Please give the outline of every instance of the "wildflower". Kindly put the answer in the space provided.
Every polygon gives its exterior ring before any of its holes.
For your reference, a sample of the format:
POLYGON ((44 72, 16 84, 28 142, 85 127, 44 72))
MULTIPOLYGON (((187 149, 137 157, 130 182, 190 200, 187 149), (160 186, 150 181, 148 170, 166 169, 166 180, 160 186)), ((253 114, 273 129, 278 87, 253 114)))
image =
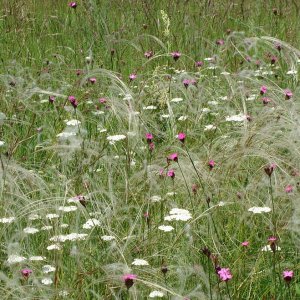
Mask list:
POLYGON ((170 232, 170 231, 174 230, 174 227, 167 225, 162 225, 158 227, 158 229, 166 232, 170 232))
POLYGON ((155 195, 150 198, 151 202, 157 202, 161 201, 162 197, 161 199, 161 196, 155 195))
POLYGON ((267 92, 267 87, 266 86, 262 86, 260 89, 260 94, 263 95, 267 92))
POLYGON ((104 98, 100 98, 99 101, 99 103, 104 104, 108 101, 104 98))
POLYGON ((76 70, 76 75, 79 76, 83 73, 82 72, 81 70, 76 70))
POLYGON ((288 100, 291 98, 292 98, 293 94, 289 89, 286 89, 285 92, 285 99, 288 100))
POLYGON ((76 100, 75 96, 69 96, 68 99, 71 104, 74 108, 75 110, 77 108, 78 104, 77 100, 76 100))
POLYGON ((294 276, 294 272, 291 270, 284 270, 282 274, 283 278, 286 282, 288 284, 290 283, 294 276))
POLYGON ((178 154, 177 153, 173 153, 171 154, 167 157, 167 161, 173 161, 178 162, 178 154))
POLYGON ((211 124, 208 124, 210 125, 206 125, 204 128, 204 132, 205 131, 215 130, 216 128, 216 126, 211 124))
POLYGON ((130 74, 129 77, 130 81, 132 81, 136 79, 137 77, 138 76, 134 73, 130 74))
POLYGON ((114 135, 112 136, 108 136, 107 139, 110 143, 110 144, 114 144, 116 141, 120 141, 126 139, 126 136, 124 135, 114 135))
POLYGON ((275 43, 275 45, 274 45, 276 49, 280 52, 282 49, 282 45, 279 43, 275 43))
POLYGON ((216 42, 217 45, 220 46, 224 45, 224 40, 222 39, 218 39, 216 42))
POLYGON ((54 281, 50 278, 44 278, 41 280, 42 284, 47 285, 51 285, 53 282, 54 281))
POLYGON ((31 227, 28 227, 23 229, 24 233, 30 234, 34 234, 40 231, 39 230, 39 229, 31 227))
POLYGON ((71 2, 67 5, 70 7, 74 9, 76 9, 77 5, 77 3, 75 2, 71 2))
POLYGON ((180 58, 181 54, 180 52, 176 51, 174 52, 172 52, 171 55, 173 57, 174 61, 176 61, 180 58))
POLYGON ((265 173, 270 177, 275 169, 276 168, 276 164, 274 163, 272 163, 264 167, 265 173))
POLYGON ((49 103, 51 103, 52 104, 55 100, 55 96, 49 96, 49 103))
POLYGON ((50 251, 53 250, 61 250, 61 248, 60 244, 54 244, 47 246, 47 248, 46 249, 50 251))
POLYGON ((266 105, 271 102, 271 99, 267 97, 263 97, 262 100, 263 104, 266 105))
POLYGON ((274 254, 276 250, 276 244, 277 238, 278 237, 272 236, 268 238, 269 244, 270 242, 270 247, 274 254))
POLYGON ((189 211, 184 209, 174 208, 170 211, 169 215, 164 218, 164 220, 168 221, 177 220, 183 221, 187 221, 192 218, 192 217, 189 211))
POLYGON ((46 259, 46 257, 40 256, 33 256, 28 258, 30 259, 28 260, 33 261, 42 261, 46 259))
POLYGON ((144 56, 148 59, 149 59, 153 56, 153 52, 152 51, 148 51, 144 53, 144 56))
POLYGON ((21 273, 25 279, 29 279, 28 278, 32 273, 33 271, 32 270, 28 268, 25 268, 21 270, 21 273))
POLYGON ((115 239, 115 237, 113 236, 103 235, 105 236, 101 236, 101 239, 104 241, 110 241, 115 239))
POLYGON ((137 275, 133 274, 126 274, 122 276, 122 280, 124 281, 125 285, 127 288, 128 290, 134 283, 134 279, 135 281, 137 279, 137 275))
POLYGON ((251 62, 251 60, 252 60, 250 56, 246 56, 245 58, 247 62, 251 62))
POLYGON ((149 151, 152 152, 154 150, 155 146, 155 145, 152 141, 149 145, 149 151))
POLYGON ((202 67, 203 66, 203 62, 201 61, 197 61, 195 64, 196 67, 202 67))
POLYGON ((100 226, 100 221, 96 219, 91 219, 87 220, 87 222, 85 224, 84 223, 82 227, 85 229, 92 229, 93 227, 100 226))
MULTIPOLYGON (((274 253, 274 249, 271 249, 273 248, 269 245, 264 246, 261 250, 261 251, 266 252, 273 251, 274 253)), ((280 251, 281 249, 278 245, 274 245, 276 246, 274 247, 276 251, 280 251)))
POLYGON ((180 116, 178 119, 178 121, 183 121, 187 120, 188 117, 183 115, 184 116, 180 116))
POLYGON ((270 59, 271 65, 274 65, 278 60, 279 59, 275 56, 271 56, 270 59))
POLYGON ((249 245, 249 241, 245 241, 240 244, 244 247, 248 247, 249 245))
POLYGON ((241 122, 247 120, 247 116, 240 114, 238 115, 228 116, 226 117, 226 121, 231 122, 241 122))
POLYGON ((66 121, 66 125, 71 126, 77 126, 81 124, 81 122, 79 120, 73 119, 72 120, 66 121))
POLYGON ((211 171, 215 166, 215 164, 216 164, 214 160, 209 160, 208 165, 211 171))
POLYGON ((149 264, 146 260, 142 259, 134 259, 134 262, 133 260, 132 265, 139 266, 148 266, 149 264))
POLYGON ((184 143, 186 136, 186 134, 182 132, 178 133, 177 137, 180 142, 184 143))
POLYGON ((150 133, 146 133, 145 135, 147 142, 147 143, 151 143, 153 139, 153 135, 150 133))
POLYGON ((288 193, 294 192, 293 191, 293 186, 291 185, 287 185, 285 188, 285 192, 288 193))
POLYGON ((189 84, 190 86, 191 81, 189 79, 185 79, 184 78, 183 83, 186 89, 187 87, 188 89, 189 84))
POLYGON ((77 206, 61 206, 57 209, 64 212, 72 212, 77 210, 78 209, 77 206))
POLYGON ((59 218, 59 215, 57 214, 48 214, 47 213, 46 218, 50 220, 57 218, 59 218))
POLYGON ((90 78, 89 77, 89 82, 92 84, 96 83, 97 79, 94 77, 90 78))
POLYGON ((149 294, 149 298, 156 298, 156 297, 160 298, 164 297, 164 293, 160 292, 162 291, 155 291, 157 290, 153 291, 149 294))
POLYGON ((10 217, 6 218, 0 218, 0 223, 5 223, 9 224, 13 222, 15 219, 15 217, 10 217))
POLYGON ((55 272, 56 268, 50 265, 44 265, 42 268, 43 273, 47 273, 46 274, 48 273, 55 272))
POLYGON ((172 178, 173 180, 175 177, 175 171, 172 169, 171 169, 167 171, 167 176, 172 178))
POLYGON ((152 105, 148 105, 150 106, 143 107, 143 110, 156 110, 157 108, 157 106, 152 105))
POLYGON ((248 209, 248 211, 253 212, 255 214, 260 214, 264 212, 268 213, 269 212, 271 211, 271 208, 267 207, 252 207, 248 209))
POLYGON ((217 272, 221 281, 230 281, 228 280, 232 279, 232 275, 229 268, 221 268, 221 269, 217 271, 219 272, 217 272))
POLYGON ((7 261, 8 265, 9 264, 19 263, 25 261, 26 259, 25 257, 17 255, 9 255, 7 261))
POLYGON ((183 101, 183 98, 174 98, 169 102, 176 103, 183 101))

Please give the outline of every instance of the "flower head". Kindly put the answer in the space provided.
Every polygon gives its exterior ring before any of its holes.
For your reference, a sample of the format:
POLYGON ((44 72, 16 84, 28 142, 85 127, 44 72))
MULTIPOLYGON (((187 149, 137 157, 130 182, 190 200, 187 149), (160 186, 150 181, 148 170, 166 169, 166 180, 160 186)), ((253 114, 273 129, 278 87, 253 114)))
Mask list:
POLYGON ((282 275, 284 280, 288 283, 290 283, 290 282, 294 276, 294 272, 291 270, 287 270, 283 271, 282 275))
POLYGON ((272 163, 264 167, 265 173, 270 177, 275 169, 276 168, 276 164, 274 163, 272 163))
POLYGON ((174 153, 170 154, 167 158, 168 161, 173 161, 178 162, 178 154, 177 153, 174 153))
POLYGON ((196 67, 202 67, 203 66, 203 62, 201 61, 197 61, 195 64, 196 67))
POLYGON ((274 65, 278 60, 279 59, 275 56, 271 56, 270 59, 271 64, 274 65))
POLYGON ((271 99, 267 97, 263 97, 262 99, 263 105, 267 106, 266 105, 271 102, 271 99))
POLYGON ((71 2, 67 5, 70 7, 74 9, 77 7, 77 3, 75 2, 71 2))
POLYGON ((267 87, 266 86, 262 86, 260 89, 260 94, 263 95, 267 92, 267 87))
POLYGON ((293 192, 293 186, 289 184, 289 186, 288 184, 285 188, 285 192, 287 193, 289 193, 293 192))
POLYGON ((129 77, 130 81, 132 81, 136 79, 137 77, 138 76, 134 73, 130 74, 129 77))
POLYGON ((244 247, 248 247, 249 245, 249 241, 245 241, 240 244, 244 247))
POLYGON ((293 93, 288 89, 286 89, 285 92, 285 96, 286 100, 289 100, 291 97, 292 99, 293 93))
POLYGON ((217 45, 220 46, 224 45, 224 40, 222 39, 218 39, 216 42, 217 45))
POLYGON ((137 279, 137 275, 133 274, 126 274, 122 276, 122 280, 124 281, 125 285, 127 288, 128 290, 134 283, 134 279, 135 281, 137 279))
POLYGON ((97 79, 94 77, 90 78, 89 77, 89 82, 92 84, 96 83, 97 79))
POLYGON ((175 51, 171 53, 171 55, 176 62, 179 58, 180 58, 181 54, 180 52, 176 51, 175 51))
POLYGON ((51 103, 52 104, 55 100, 55 96, 51 95, 50 97, 49 95, 49 103, 51 103))
POLYGON ((175 171, 172 169, 171 169, 167 171, 167 176, 172 178, 173 180, 175 177, 175 171))
POLYGON ((149 59, 153 56, 153 52, 152 51, 148 51, 144 53, 144 56, 148 59, 149 59))
POLYGON ((147 143, 151 143, 153 139, 153 135, 150 133, 146 133, 145 135, 147 142, 147 143))
POLYGON ((208 165, 211 171, 215 166, 215 164, 216 164, 214 160, 209 160, 208 165))
POLYGON ((76 109, 78 105, 78 103, 75 97, 76 96, 69 96, 68 99, 72 106, 76 109))
POLYGON ((218 274, 221 281, 227 281, 231 279, 232 279, 232 275, 229 268, 222 268, 216 272, 218 273, 218 274))
POLYGON ((274 45, 276 49, 280 52, 282 49, 282 45, 279 43, 275 43, 274 45))
POLYGON ((108 101, 104 98, 100 98, 99 101, 99 103, 104 104, 108 101))
POLYGON ((25 279, 29 279, 28 278, 32 273, 33 271, 32 270, 28 268, 25 268, 21 270, 21 273, 25 279))
POLYGON ((182 132, 180 132, 177 137, 180 142, 184 143, 186 136, 186 134, 182 132))

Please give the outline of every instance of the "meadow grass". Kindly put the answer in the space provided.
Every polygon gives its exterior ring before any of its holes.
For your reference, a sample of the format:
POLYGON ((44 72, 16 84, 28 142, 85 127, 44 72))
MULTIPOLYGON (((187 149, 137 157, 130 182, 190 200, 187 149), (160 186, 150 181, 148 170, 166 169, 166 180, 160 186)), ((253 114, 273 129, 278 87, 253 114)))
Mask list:
POLYGON ((76 2, 77 7, 72 9, 67 1, 2 0, 0 64, 0 188, 1 198, 0 221, 1 258, 0 289, 1 299, 151 299, 300 299, 299 266, 300 227, 299 182, 299 118, 300 114, 298 72, 300 61, 298 20, 300 4, 296 1, 107 1, 88 0, 76 2))

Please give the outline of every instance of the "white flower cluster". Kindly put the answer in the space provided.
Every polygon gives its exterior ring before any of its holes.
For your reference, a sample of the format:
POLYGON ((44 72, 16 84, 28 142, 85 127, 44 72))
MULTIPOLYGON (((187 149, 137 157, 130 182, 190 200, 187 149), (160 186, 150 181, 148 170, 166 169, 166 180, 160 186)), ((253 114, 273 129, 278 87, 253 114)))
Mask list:
POLYGON ((170 214, 163 219, 166 221, 172 221, 174 220, 187 221, 192 218, 192 217, 189 211, 184 209, 174 208, 168 213, 170 214))
POLYGON ((89 234, 71 233, 66 235, 62 235, 52 236, 54 237, 50 238, 50 241, 57 242, 74 241, 85 240, 88 235, 89 234))

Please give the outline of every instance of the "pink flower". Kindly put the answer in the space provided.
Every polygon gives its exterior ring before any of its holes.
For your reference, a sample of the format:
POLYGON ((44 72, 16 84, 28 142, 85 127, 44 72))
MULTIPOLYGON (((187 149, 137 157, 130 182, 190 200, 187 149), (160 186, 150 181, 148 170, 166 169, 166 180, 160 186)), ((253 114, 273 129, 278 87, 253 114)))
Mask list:
POLYGON ((28 278, 32 273, 33 271, 32 270, 28 268, 25 268, 21 270, 21 273, 25 279, 29 279, 28 278))
POLYGON ((270 61, 271 59, 271 63, 272 65, 275 64, 278 60, 279 59, 275 56, 271 56, 270 61))
POLYGON ((274 45, 276 49, 280 52, 282 49, 282 45, 279 43, 275 43, 274 45))
POLYGON ((130 74, 129 77, 130 81, 132 81, 136 79, 137 77, 138 76, 134 73, 132 74, 130 74))
POLYGON ((178 154, 177 153, 174 153, 170 154, 167 158, 167 160, 169 160, 173 161, 178 162, 178 154))
POLYGON ((264 167, 265 173, 270 177, 275 169, 276 168, 276 164, 274 163, 272 163, 264 167))
POLYGON ((146 133, 145 136, 148 143, 151 143, 153 139, 153 135, 150 133, 146 133))
POLYGON ((285 92, 285 96, 286 100, 289 100, 291 97, 292 99, 293 93, 288 89, 286 89, 285 92))
POLYGON ((176 51, 175 51, 171 53, 171 55, 176 62, 179 58, 180 58, 181 54, 180 52, 176 51))
POLYGON ((266 86, 262 86, 260 89, 260 94, 263 95, 267 92, 267 87, 266 86))
POLYGON ((99 103, 104 104, 108 101, 104 98, 100 98, 99 101, 99 103))
POLYGON ((250 56, 246 56, 245 58, 247 62, 251 62, 251 60, 252 60, 250 56))
POLYGON ((222 39, 218 39, 216 42, 217 45, 220 46, 224 45, 224 40, 222 39))
POLYGON ((271 99, 267 97, 263 97, 262 100, 263 104, 266 105, 271 102, 271 99))
POLYGON ((164 176, 164 170, 162 167, 159 171, 159 176, 162 177, 164 176))
POLYGON ((294 272, 291 270, 287 270, 283 271, 282 275, 284 280, 288 283, 290 283, 290 282, 294 276, 294 272))
POLYGON ((240 244, 244 247, 248 247, 249 245, 249 241, 245 241, 240 244))
POLYGON ((192 82, 188 79, 184 79, 183 82, 183 83, 186 89, 187 87, 188 89, 188 87, 191 83, 192 82))
POLYGON ((78 105, 78 103, 75 97, 76 96, 69 96, 68 99, 72 106, 76 109, 78 105))
POLYGON ((149 151, 152 152, 155 148, 155 144, 152 142, 150 143, 149 144, 149 151))
POLYGON ((124 281, 125 285, 127 288, 128 290, 134 283, 134 279, 135 281, 137 279, 137 275, 133 274, 126 274, 122 276, 122 280, 124 281))
POLYGON ((70 7, 75 9, 77 7, 77 3, 75 2, 71 2, 67 5, 70 7))
POLYGON ((203 62, 201 61, 197 61, 195 64, 196 67, 202 67, 203 66, 203 62))
POLYGON ((198 188, 199 188, 197 184, 192 184, 192 191, 195 195, 197 192, 198 188))
POLYGON ((271 243, 275 243, 277 241, 277 237, 273 236, 270 236, 268 239, 269 242, 271 243))
POLYGON ((153 52, 152 51, 148 51, 144 53, 144 56, 148 59, 149 59, 153 56, 153 52))
POLYGON ((55 100, 55 96, 49 96, 49 103, 53 104, 53 103, 55 100))
POLYGON ((178 137, 178 140, 183 143, 184 143, 186 136, 186 134, 182 132, 180 132, 177 137, 178 137))
POLYGON ((232 279, 232 275, 229 268, 222 268, 217 272, 221 281, 230 281, 228 280, 232 279))
POLYGON ((209 160, 208 165, 211 170, 214 168, 215 164, 216 164, 214 160, 209 160))
POLYGON ((90 83, 94 84, 95 82, 96 84, 97 79, 93 77, 91 78, 89 78, 90 83))
POLYGON ((172 178, 173 180, 175 177, 175 171, 172 169, 170 169, 169 171, 168 169, 167 176, 172 178))
POLYGON ((293 191, 293 186, 291 185, 287 185, 285 188, 285 192, 288 193, 294 192, 293 191))

